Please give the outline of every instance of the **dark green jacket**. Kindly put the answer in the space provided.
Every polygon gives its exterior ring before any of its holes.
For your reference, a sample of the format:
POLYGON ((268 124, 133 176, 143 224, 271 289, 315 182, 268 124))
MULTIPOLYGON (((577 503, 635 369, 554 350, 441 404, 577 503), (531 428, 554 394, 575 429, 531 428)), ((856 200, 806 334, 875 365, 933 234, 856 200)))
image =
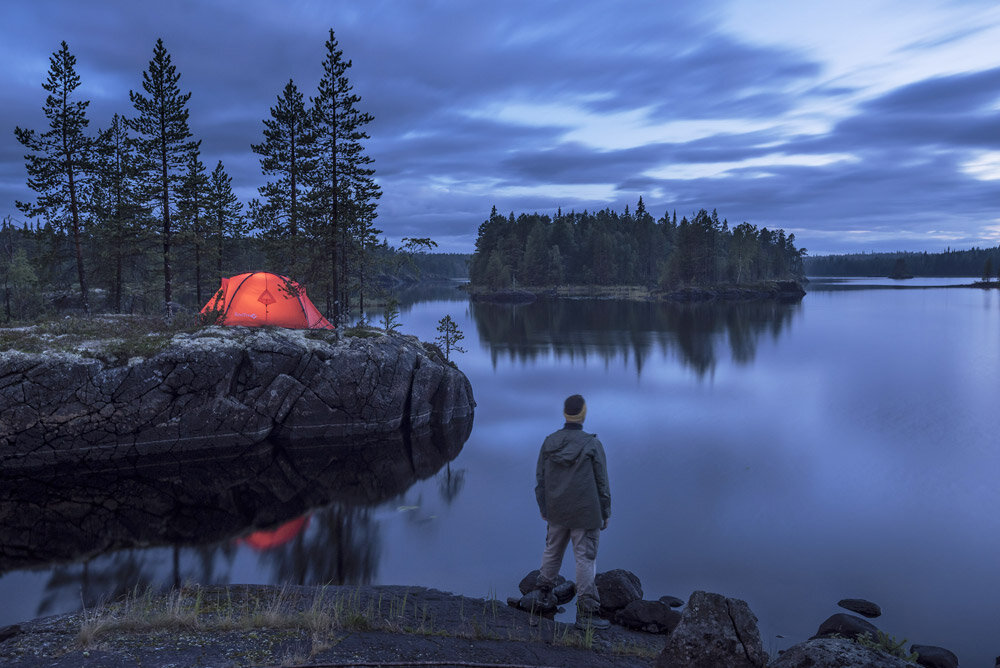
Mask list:
POLYGON ((583 432, 579 425, 568 424, 564 428, 549 435, 544 441, 539 454, 536 471, 536 496, 541 514, 548 522, 570 528, 587 529, 600 529, 610 516, 610 492, 604 448, 596 435, 583 432))

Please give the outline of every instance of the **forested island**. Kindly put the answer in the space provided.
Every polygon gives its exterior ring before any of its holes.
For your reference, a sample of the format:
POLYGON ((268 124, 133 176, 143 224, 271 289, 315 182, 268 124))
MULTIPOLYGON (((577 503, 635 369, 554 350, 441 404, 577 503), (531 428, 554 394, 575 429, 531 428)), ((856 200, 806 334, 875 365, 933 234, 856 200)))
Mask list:
POLYGON ((494 206, 488 219, 480 225, 470 268, 470 278, 474 292, 493 293, 516 289, 593 288, 598 295, 613 287, 640 286, 653 293, 695 289, 707 291, 737 287, 739 295, 755 291, 771 281, 798 282, 804 277, 803 260, 806 250, 795 247, 795 235, 760 227, 744 222, 732 228, 716 211, 699 210, 690 220, 685 216, 678 221, 676 210, 655 220, 640 197, 634 212, 605 209, 593 213, 559 212, 553 217, 536 213, 502 216, 494 206))

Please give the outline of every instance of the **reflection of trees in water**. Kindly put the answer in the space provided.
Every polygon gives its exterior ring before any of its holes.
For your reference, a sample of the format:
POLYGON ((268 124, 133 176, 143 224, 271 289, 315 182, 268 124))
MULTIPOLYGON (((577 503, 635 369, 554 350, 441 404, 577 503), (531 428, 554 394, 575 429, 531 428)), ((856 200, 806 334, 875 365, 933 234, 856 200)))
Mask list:
POLYGON ((120 553, 86 561, 81 564, 63 565, 53 569, 48 580, 36 614, 42 616, 77 605, 92 607, 106 600, 116 599, 133 590, 143 591, 158 579, 134 550, 120 553))
POLYGON ((381 549, 381 538, 370 508, 339 504, 334 504, 312 514, 309 530, 300 532, 288 543, 263 552, 260 560, 271 565, 273 582, 292 583, 301 585, 318 584, 368 584, 374 578, 381 549))
MULTIPOLYGON (((260 446, 229 458, 166 461, 97 471, 64 472, 47 478, 44 470, 0 482, 0 572, 75 560, 71 565, 52 567, 38 614, 66 611, 148 587, 178 586, 184 583, 227 584, 230 580, 240 537, 260 528, 274 528, 306 513, 310 526, 262 557, 261 564, 271 564, 273 583, 369 583, 375 575, 382 544, 372 508, 407 491, 416 481, 432 477, 460 452, 473 426, 469 420, 373 442, 260 446)), ((451 494, 457 494, 462 485, 453 478, 451 494)))
POLYGON ((130 549, 99 556, 73 564, 59 566, 52 569, 36 614, 40 616, 69 609, 82 605, 92 607, 104 601, 119 599, 127 594, 142 593, 151 588, 177 587, 189 582, 208 584, 228 583, 237 548, 230 540, 192 547, 179 547, 152 549, 130 549), (169 553, 169 565, 163 557, 169 553))
MULTIPOLYGON (((205 545, 151 549, 129 549, 52 569, 36 614, 40 616, 82 605, 89 607, 136 592, 140 594, 151 588, 179 587, 186 583, 227 584, 232 581, 232 566, 240 547, 239 539, 228 539, 205 545)), ((335 503, 310 514, 309 531, 300 531, 289 541, 260 551, 260 564, 270 566, 270 582, 300 584, 367 584, 374 578, 381 549, 381 539, 370 508, 335 503)))
POLYGON ((438 474, 439 491, 442 498, 447 505, 451 505, 457 497, 464 486, 466 469, 458 469, 452 471, 449 461, 446 465, 446 471, 442 472, 438 474))
POLYGON ((776 339, 789 324, 799 305, 768 300, 687 303, 554 299, 516 306, 478 302, 470 304, 480 339, 489 345, 493 364, 503 355, 524 363, 552 353, 558 358, 568 357, 572 360, 595 357, 608 363, 621 356, 627 364, 632 363, 640 375, 647 359, 658 348, 663 355, 674 354, 701 376, 715 367, 719 339, 725 336, 735 362, 747 363, 753 360, 760 337, 768 332, 776 339))

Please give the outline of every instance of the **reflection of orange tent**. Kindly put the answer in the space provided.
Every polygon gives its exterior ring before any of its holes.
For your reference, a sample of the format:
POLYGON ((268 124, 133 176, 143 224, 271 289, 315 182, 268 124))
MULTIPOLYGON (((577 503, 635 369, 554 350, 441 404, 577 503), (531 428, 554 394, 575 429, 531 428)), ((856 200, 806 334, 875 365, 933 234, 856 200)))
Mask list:
POLYGON ((259 530, 241 539, 244 543, 259 551, 270 550, 286 543, 294 538, 308 526, 310 516, 306 515, 286 523, 272 530, 259 530))
POLYGON ((200 311, 204 314, 214 311, 219 313, 217 324, 252 326, 272 325, 289 328, 334 329, 308 298, 304 287, 286 277, 264 272, 253 272, 222 279, 221 287, 200 311))

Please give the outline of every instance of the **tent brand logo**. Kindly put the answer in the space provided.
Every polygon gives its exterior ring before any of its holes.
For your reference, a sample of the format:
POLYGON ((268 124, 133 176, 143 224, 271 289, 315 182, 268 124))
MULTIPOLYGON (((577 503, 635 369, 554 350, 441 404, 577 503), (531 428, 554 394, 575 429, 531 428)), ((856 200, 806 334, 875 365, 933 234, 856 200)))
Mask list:
POLYGON ((258 317, 256 313, 246 313, 236 312, 234 313, 235 317, 247 317, 254 320, 258 317))

